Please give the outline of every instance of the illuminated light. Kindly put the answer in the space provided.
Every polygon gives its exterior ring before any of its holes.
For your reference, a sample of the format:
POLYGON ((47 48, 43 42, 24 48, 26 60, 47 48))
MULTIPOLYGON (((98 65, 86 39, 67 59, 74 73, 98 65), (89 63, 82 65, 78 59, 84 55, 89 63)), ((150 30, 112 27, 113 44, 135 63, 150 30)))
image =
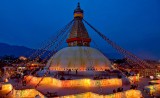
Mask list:
POLYGON ((153 80, 149 82, 153 83, 157 83, 160 84, 160 80, 153 80))
POLYGON ((27 58, 23 56, 20 56, 19 59, 22 60, 27 60, 27 58))
POLYGON ((151 94, 159 94, 160 90, 160 84, 156 84, 158 85, 154 85, 146 86, 145 89, 151 94))
POLYGON ((130 83, 139 82, 140 78, 138 73, 136 76, 129 76, 128 78, 130 82, 130 83))
POLYGON ((137 98, 138 95, 138 98, 141 98, 142 96, 141 91, 137 90, 129 90, 125 92, 125 94, 126 98, 137 98))
POLYGON ((44 95, 41 94, 41 93, 34 89, 26 89, 24 90, 16 90, 14 96, 14 97, 18 98, 22 97, 21 98, 27 97, 28 98, 33 98, 37 95, 41 96, 39 97, 41 98, 45 98, 44 95))
POLYGON ((2 89, 0 91, 0 95, 4 95, 11 91, 13 87, 11 84, 2 84, 2 89))
POLYGON ((74 17, 82 17, 83 19, 83 14, 81 13, 76 13, 75 12, 74 17))
POLYGON ((128 91, 116 93, 107 95, 100 95, 95 93, 89 92, 79 94, 62 96, 61 98, 139 98, 143 97, 140 91, 138 90, 128 90, 128 91))
MULTIPOLYGON (((122 92, 106 95, 100 95, 95 93, 89 92, 79 94, 71 95, 62 96, 59 98, 141 98, 142 96, 141 92, 138 90, 130 90, 122 92)), ((21 98, 35 98, 36 95, 40 96, 40 98, 45 98, 45 96, 41 94, 41 93, 34 89, 27 89, 23 90, 13 90, 13 93, 8 97, 21 98)), ((0 90, 1 95, 2 94, 1 91, 6 91, 8 94, 8 91, 11 91, 12 89, 12 85, 10 84, 3 84, 2 87, 3 87, 2 90, 0 90), (7 88, 7 91, 6 90, 7 88)), ((82 80, 88 83, 90 83, 91 80, 89 79, 84 79, 86 80, 82 80)), ((3 93, 5 94, 7 93, 3 93)))
POLYGON ((62 85, 62 87, 72 87, 71 82, 70 80, 64 80, 66 81, 61 81, 62 85))
POLYGON ((8 82, 8 79, 6 77, 5 82, 8 82))
POLYGON ((11 88, 13 88, 11 84, 3 84, 2 86, 2 90, 9 90, 9 91, 13 89, 11 88))
POLYGON ((90 87, 91 83, 90 79, 84 79, 84 82, 81 83, 84 83, 85 87, 90 87))
POLYGON ((101 86, 101 80, 95 80, 95 86, 97 86, 97 87, 101 86))
POLYGON ((104 79, 102 80, 101 81, 101 86, 105 86, 108 85, 108 81, 104 79))
MULTIPOLYGON (((120 79, 115 78, 113 79, 105 79, 99 80, 85 79, 69 80, 60 80, 50 77, 44 77, 42 81, 39 83, 42 85, 51 85, 57 87, 100 87, 104 86, 105 87, 118 86, 122 86, 122 80, 120 79)), ((36 77, 31 76, 27 77, 24 79, 29 80, 31 79, 30 84, 33 85, 37 84, 42 78, 40 77, 36 77), (27 78, 29 78, 29 79, 25 79, 27 78)))
POLYGON ((16 90, 12 88, 14 87, 10 84, 2 84, 2 90, 0 90, 0 97, 1 95, 5 95, 9 92, 11 91, 13 92, 9 94, 7 98, 35 98, 36 95, 39 95, 40 97, 41 98, 45 98, 45 96, 36 90, 34 89, 30 89, 20 90, 16 90))

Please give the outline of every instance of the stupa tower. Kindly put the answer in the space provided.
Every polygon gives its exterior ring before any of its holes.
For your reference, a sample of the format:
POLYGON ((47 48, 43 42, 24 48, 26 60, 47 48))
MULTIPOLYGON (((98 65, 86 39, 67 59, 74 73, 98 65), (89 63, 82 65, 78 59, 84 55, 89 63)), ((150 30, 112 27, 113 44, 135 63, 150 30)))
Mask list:
POLYGON ((74 22, 72 27, 71 30, 69 37, 66 41, 67 41, 69 47, 70 46, 90 46, 90 44, 91 40, 85 27, 82 21, 83 17, 83 11, 80 7, 80 3, 78 3, 77 7, 74 11, 74 22))
POLYGON ((65 41, 68 43, 68 47, 66 47, 60 50, 50 58, 47 64, 47 66, 50 66, 50 70, 57 71, 65 71, 69 70, 76 71, 74 70, 83 71, 87 71, 89 70, 94 72, 94 70, 99 71, 103 71, 107 69, 110 69, 111 64, 108 58, 107 58, 99 51, 98 50, 91 47, 90 46, 91 39, 84 25, 83 20, 83 11, 80 7, 80 6, 79 2, 75 10, 74 11, 74 19, 73 24, 70 30, 68 39, 65 41))

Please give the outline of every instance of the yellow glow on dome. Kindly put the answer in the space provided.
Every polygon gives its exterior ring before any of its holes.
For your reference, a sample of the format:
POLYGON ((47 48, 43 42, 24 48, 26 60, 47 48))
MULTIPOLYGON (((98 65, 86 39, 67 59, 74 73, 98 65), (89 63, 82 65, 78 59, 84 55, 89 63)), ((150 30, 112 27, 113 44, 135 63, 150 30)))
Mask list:
POLYGON ((87 68, 90 68, 89 71, 91 68, 92 65, 92 68, 96 69, 96 71, 104 71, 106 68, 107 70, 111 68, 111 63, 108 58, 104 56, 101 52, 96 49, 89 47, 85 47, 85 46, 83 47, 67 47, 62 49, 52 56, 47 63, 47 68, 48 66, 50 70, 62 71, 71 69, 72 70, 77 70, 78 68, 78 71, 85 71, 89 69, 87 68))

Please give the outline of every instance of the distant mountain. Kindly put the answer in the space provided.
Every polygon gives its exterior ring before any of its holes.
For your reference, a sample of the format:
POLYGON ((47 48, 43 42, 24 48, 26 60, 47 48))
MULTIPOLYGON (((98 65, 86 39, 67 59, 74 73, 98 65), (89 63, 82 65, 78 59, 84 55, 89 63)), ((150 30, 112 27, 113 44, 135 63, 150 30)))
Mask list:
POLYGON ((23 55, 24 56, 28 56, 34 52, 35 51, 37 51, 35 49, 31 49, 23 46, 19 46, 11 45, 3 43, 0 43, 0 56, 8 55, 12 55, 18 57, 23 55))
MULTIPOLYGON (((16 57, 22 56, 26 56, 27 57, 34 53, 36 50, 37 49, 33 49, 22 46, 11 45, 3 43, 0 43, 0 57, 7 55, 12 55, 16 57)), ((121 58, 121 56, 117 55, 119 54, 113 53, 103 53, 107 58, 114 59, 121 58)), ((47 51, 47 53, 43 56, 45 56, 51 51, 47 51)))
MULTIPOLYGON (((22 46, 11 45, 3 43, 0 43, 0 57, 7 55, 12 55, 16 57, 23 56, 24 56, 28 57, 34 53, 35 53, 36 49, 33 49, 22 46)), ((47 53, 45 55, 49 53, 49 51, 47 51, 47 53)))

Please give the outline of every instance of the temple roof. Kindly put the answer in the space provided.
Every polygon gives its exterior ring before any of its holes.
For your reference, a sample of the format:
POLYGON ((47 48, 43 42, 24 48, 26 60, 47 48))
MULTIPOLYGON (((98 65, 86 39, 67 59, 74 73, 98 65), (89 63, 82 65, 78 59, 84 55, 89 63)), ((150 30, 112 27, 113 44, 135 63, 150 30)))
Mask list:
POLYGON ((76 19, 75 20, 70 33, 69 38, 74 38, 78 37, 83 38, 89 38, 88 32, 87 31, 82 21, 83 20, 76 19))
POLYGON ((80 6, 79 2, 75 10, 74 11, 74 22, 70 32, 69 37, 67 40, 67 42, 69 45, 70 46, 89 46, 91 40, 87 31, 82 21, 83 17, 83 11, 80 7, 80 6))
POLYGON ((64 48, 59 51, 54 55, 51 57, 47 64, 47 67, 50 66, 50 69, 53 70, 63 70, 72 69, 77 70, 75 69, 81 70, 81 68, 85 70, 89 69, 90 70, 94 69, 98 71, 104 71, 105 69, 109 69, 111 68, 111 64, 108 58, 105 57, 101 52, 96 49, 90 47, 86 47, 84 46, 80 47, 76 46, 78 47, 68 47, 64 48), (59 68, 61 69, 56 69, 59 68))
POLYGON ((80 5, 79 1, 77 7, 74 11, 74 13, 78 12, 82 12, 83 14, 83 11, 80 7, 80 5))

